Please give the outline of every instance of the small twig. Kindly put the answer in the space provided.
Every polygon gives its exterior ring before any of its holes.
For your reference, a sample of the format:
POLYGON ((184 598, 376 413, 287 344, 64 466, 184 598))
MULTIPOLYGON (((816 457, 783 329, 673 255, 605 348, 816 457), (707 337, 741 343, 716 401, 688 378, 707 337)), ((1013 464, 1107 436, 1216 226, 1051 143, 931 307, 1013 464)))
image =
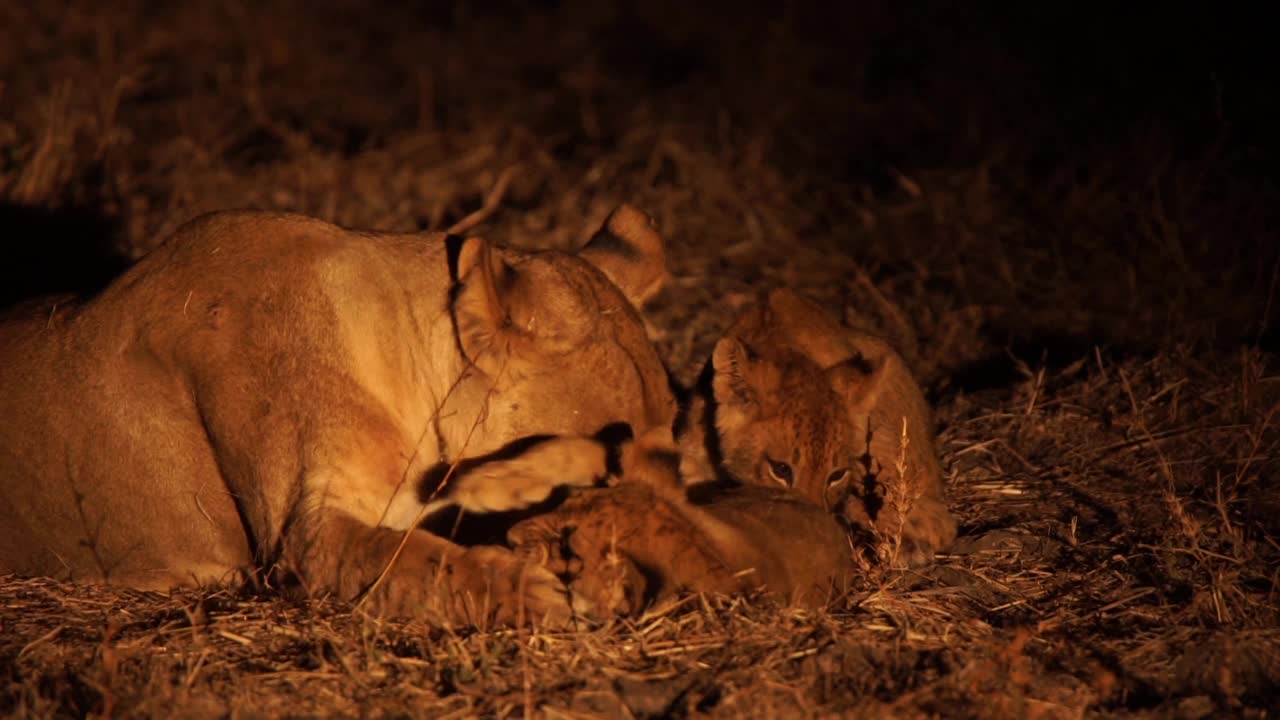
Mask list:
POLYGON ((1005 447, 1008 453, 1022 464, 1026 468, 1035 475, 1039 475, 1043 472, 1042 468, 1034 464, 1016 450, 1010 442, 1003 438, 999 438, 999 443, 1005 447))
POLYGON ((1095 610, 1095 614, 1101 614, 1110 611, 1156 592, 1156 588, 1148 587, 1138 590, 1124 597, 1107 604, 1095 610))
POLYGON ((217 634, 224 638, 245 646, 251 646, 255 643, 252 639, 227 630, 219 630, 217 634))
POLYGON ((1228 556, 1198 547, 1192 548, 1184 548, 1146 544, 1138 543, 1135 547, 1154 551, 1175 553, 1187 555, 1201 560, 1204 555, 1236 565, 1240 565, 1244 564, 1244 560, 1228 556))
POLYGON ((1211 426, 1191 426, 1155 432, 1144 430, 1144 436, 1138 438, 1116 442, 1098 449, 1098 457, 1120 450, 1135 449, 1192 433, 1209 433, 1230 430, 1247 429, 1249 425, 1237 423, 1211 426))
MULTIPOLYGON (((422 444, 428 432, 435 428, 437 436, 438 451, 442 453, 446 452, 444 440, 441 436, 439 426, 440 414, 444 406, 449 400, 465 378, 468 371, 464 370, 454 380, 442 398, 437 403, 432 413, 426 420, 423 430, 419 434, 413 451, 405 464, 401 478, 397 485, 395 490, 386 504, 378 520, 377 525, 381 525, 389 512, 395 497, 409 480, 409 473, 421 452, 422 444)), ((433 500, 446 486, 454 468, 450 467, 449 472, 433 491, 427 501, 433 500)))
POLYGON ((1000 438, 994 438, 977 442, 953 452, 951 457, 958 457, 971 452, 986 450, 992 445, 1000 442, 1000 438))
POLYGON ((204 648, 201 652, 193 666, 184 679, 182 687, 187 690, 191 689, 200 671, 204 666, 207 659, 211 652, 210 648, 204 648))
MULTIPOLYGON (((423 504, 413 522, 405 529, 397 546, 377 577, 361 594, 354 606, 359 609, 385 580, 419 525, 423 522, 431 508, 430 502, 449 483, 477 428, 487 416, 489 402, 496 389, 497 380, 505 370, 505 362, 480 405, 480 409, 473 421, 455 459, 450 465, 444 477, 433 491, 430 497, 423 504)), ((438 578, 444 573, 437 573, 438 578)))
POLYGON ((486 220, 498 209, 518 167, 514 165, 503 170, 487 195, 481 208, 467 215, 447 228, 446 233, 451 234, 461 234, 469 231, 486 220))
POLYGON ((1045 368, 1043 365, 1036 374, 1034 380, 1029 400, 1024 412, 1025 415, 1029 416, 1033 413, 1043 387, 1045 376, 1045 368))
POLYGON ((64 628, 64 625, 58 625, 57 627, 27 644, 21 649, 14 660, 21 660, 25 655, 36 647, 55 638, 64 628))

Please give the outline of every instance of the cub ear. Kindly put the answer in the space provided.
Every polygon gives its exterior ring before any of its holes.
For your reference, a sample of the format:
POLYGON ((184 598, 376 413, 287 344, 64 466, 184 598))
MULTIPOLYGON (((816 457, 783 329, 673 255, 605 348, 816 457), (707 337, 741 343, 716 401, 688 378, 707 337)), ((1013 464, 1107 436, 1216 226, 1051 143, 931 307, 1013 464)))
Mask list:
POLYGON ((604 225, 579 252, 579 256, 603 272, 613 283, 619 287, 634 307, 640 308, 657 294, 665 284, 667 276, 664 243, 648 215, 631 205, 624 203, 612 212, 604 225))
POLYGON ((458 252, 456 272, 457 281, 452 304, 459 345, 465 357, 491 375, 501 366, 509 351, 509 331, 511 324, 506 295, 512 283, 513 271, 485 239, 479 238, 466 239, 458 252))
POLYGON ((792 344, 822 368, 828 368, 848 359, 855 351, 847 340, 850 331, 834 319, 823 307, 805 298, 790 288, 780 288, 770 291, 767 302, 771 318, 777 327, 785 329, 792 344))
POLYGON ((885 363, 884 358, 877 360, 869 360, 860 353, 829 368, 824 371, 831 385, 853 416, 864 416, 870 413, 877 403, 881 394, 883 384, 885 363))

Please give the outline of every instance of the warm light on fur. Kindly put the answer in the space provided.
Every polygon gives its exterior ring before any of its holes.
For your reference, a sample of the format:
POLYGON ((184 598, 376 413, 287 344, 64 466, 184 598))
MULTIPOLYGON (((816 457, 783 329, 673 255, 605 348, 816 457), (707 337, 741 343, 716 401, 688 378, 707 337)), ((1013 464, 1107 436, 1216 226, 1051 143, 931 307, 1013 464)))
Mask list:
POLYGON ((17 381, 0 384, 0 452, 7 470, 0 489, 0 570, 158 589, 233 580, 271 572, 311 593, 356 598, 372 587, 371 606, 382 612, 453 622, 478 621, 477 612, 511 622, 520 603, 529 618, 569 611, 560 581, 500 548, 464 549, 413 527, 431 502, 456 502, 475 510, 515 507, 544 498, 556 484, 589 484, 603 474, 603 457, 593 443, 583 453, 576 440, 612 423, 669 424, 675 411, 664 370, 633 307, 665 278, 660 239, 636 209, 624 206, 581 254, 516 252, 475 237, 461 242, 453 269, 444 236, 356 233, 301 216, 248 212, 221 212, 192 221, 95 298, 82 305, 47 306, 6 320, 0 340, 0 362, 17 381), (569 436, 538 445, 529 458, 496 458, 435 488, 418 487, 428 469, 464 458, 485 456, 520 438, 547 433, 569 436))

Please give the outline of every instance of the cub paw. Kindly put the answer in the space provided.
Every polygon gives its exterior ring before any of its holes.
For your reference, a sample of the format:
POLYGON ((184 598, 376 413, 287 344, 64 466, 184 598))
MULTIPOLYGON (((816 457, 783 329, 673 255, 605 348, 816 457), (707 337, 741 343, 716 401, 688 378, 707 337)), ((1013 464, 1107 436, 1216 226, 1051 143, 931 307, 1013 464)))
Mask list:
POLYGON ((547 568, 567 584, 573 601, 587 603, 599 617, 626 615, 638 612, 646 602, 647 580, 632 560, 611 544, 604 546, 589 542, 582 543, 574 525, 561 525, 554 512, 549 516, 534 518, 518 525, 509 533, 517 553, 547 568), (531 522, 549 519, 549 523, 537 524, 531 522))
POLYGON ((837 513, 849 527, 856 529, 880 561, 891 567, 918 567, 932 562, 935 554, 948 548, 955 539, 957 530, 955 521, 943 502, 929 498, 922 498, 911 508, 905 522, 900 522, 896 512, 888 508, 880 508, 874 517, 868 512, 865 502, 851 497, 844 500, 837 513))
POLYGON ((879 549, 882 560, 895 567, 918 567, 933 562, 935 554, 948 548, 955 539, 957 530, 954 518, 943 504, 933 501, 923 501, 913 508, 902 529, 901 541, 894 543, 895 538, 882 539, 879 549))

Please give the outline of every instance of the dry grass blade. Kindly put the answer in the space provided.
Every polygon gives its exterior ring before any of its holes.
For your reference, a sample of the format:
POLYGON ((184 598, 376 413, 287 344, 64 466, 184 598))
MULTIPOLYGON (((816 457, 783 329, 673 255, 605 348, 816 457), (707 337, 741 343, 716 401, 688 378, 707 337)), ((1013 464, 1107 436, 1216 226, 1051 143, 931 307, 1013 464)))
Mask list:
POLYGON ((500 206, 509 186, 517 171, 518 167, 512 166, 504 169, 485 198, 482 207, 449 226, 446 232, 450 234, 461 234, 469 232, 477 226, 486 221, 500 206))

